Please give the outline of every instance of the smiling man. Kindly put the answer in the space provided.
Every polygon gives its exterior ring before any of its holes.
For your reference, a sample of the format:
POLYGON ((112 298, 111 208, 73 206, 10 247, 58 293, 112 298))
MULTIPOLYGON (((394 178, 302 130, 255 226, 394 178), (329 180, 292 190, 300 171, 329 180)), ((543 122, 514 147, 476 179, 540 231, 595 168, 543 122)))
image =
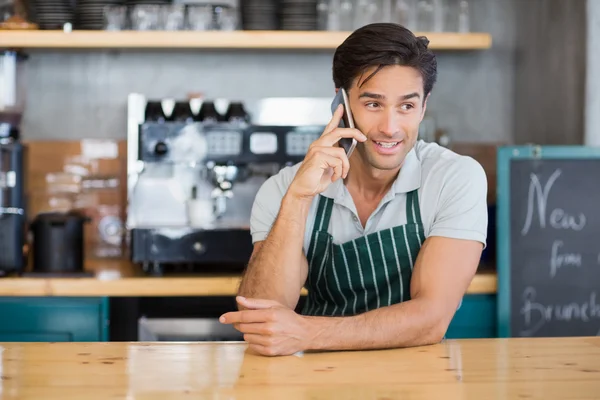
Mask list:
POLYGON ((487 181, 482 167, 471 158, 459 155, 436 144, 418 141, 418 130, 437 76, 436 58, 428 48, 428 42, 398 24, 371 24, 355 31, 336 50, 333 61, 333 80, 336 88, 346 88, 357 129, 338 128, 343 111, 341 105, 320 138, 313 143, 302 163, 282 170, 263 185, 254 201, 251 224, 254 251, 240 286, 238 300, 240 310, 222 315, 221 321, 235 326, 254 350, 265 355, 287 355, 306 350, 358 350, 426 345, 441 341, 453 316, 476 271, 486 241, 487 221, 487 181), (348 159, 337 143, 341 137, 358 139, 358 146, 348 159), (295 313, 303 286, 307 288, 308 296, 301 313, 295 313))

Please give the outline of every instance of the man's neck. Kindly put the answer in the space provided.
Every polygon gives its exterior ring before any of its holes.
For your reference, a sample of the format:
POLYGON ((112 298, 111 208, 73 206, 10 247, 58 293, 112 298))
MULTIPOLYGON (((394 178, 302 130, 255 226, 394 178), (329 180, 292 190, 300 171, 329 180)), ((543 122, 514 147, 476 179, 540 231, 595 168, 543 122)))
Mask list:
POLYGON ((370 200, 381 199, 390 189, 397 177, 401 167, 391 170, 381 170, 374 168, 362 159, 360 155, 355 153, 349 160, 350 166, 348 175, 344 182, 346 186, 350 191, 359 195, 366 200, 370 200))

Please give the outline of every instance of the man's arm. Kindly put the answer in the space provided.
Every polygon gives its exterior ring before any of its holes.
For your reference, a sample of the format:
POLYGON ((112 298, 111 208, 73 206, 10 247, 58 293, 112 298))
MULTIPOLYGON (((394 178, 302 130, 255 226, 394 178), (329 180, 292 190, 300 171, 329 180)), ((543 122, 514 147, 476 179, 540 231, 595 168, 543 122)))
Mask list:
MULTIPOLYGON (((303 161, 286 191, 274 223, 263 243, 255 247, 238 292, 240 296, 275 301, 292 310, 296 307, 302 287, 307 279, 308 271, 308 263, 303 253, 303 245, 307 216, 314 197, 325 190, 332 182, 347 177, 349 162, 343 148, 334 146, 342 137, 355 139, 361 142, 366 141, 366 136, 356 129, 338 127, 343 114, 343 107, 339 106, 321 137, 312 143, 303 161)), ((268 193, 258 193, 256 206, 260 208, 263 201, 271 200, 268 193)), ((263 228, 270 224, 260 221, 263 228)))
POLYGON ((298 200, 291 196, 286 195, 283 199, 280 210, 271 230, 266 239, 255 244, 253 252, 239 288, 238 295, 246 297, 274 300, 293 310, 297 305, 301 290, 306 280, 308 272, 308 264, 303 251, 303 244, 306 220, 310 206, 310 202, 298 200))
POLYGON ((481 242, 441 237, 430 237, 425 242, 418 256, 413 272, 411 283, 411 300, 387 307, 374 310, 352 317, 331 318, 325 317, 310 317, 314 332, 310 336, 314 338, 308 348, 318 350, 345 350, 405 347, 438 343, 443 337, 463 295, 466 291, 477 269, 483 247, 481 242))

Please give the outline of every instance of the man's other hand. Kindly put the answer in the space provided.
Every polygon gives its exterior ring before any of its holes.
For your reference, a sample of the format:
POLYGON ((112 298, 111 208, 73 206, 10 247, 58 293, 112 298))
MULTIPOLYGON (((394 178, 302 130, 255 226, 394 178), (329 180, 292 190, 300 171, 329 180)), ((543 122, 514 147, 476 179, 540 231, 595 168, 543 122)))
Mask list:
POLYGON ((221 323, 232 324, 239 331, 244 334, 244 340, 249 343, 251 349, 262 355, 271 356, 289 355, 309 349, 312 341, 318 333, 308 317, 299 315, 293 310, 274 300, 252 299, 239 296, 235 299, 245 310, 225 313, 219 319, 221 323))

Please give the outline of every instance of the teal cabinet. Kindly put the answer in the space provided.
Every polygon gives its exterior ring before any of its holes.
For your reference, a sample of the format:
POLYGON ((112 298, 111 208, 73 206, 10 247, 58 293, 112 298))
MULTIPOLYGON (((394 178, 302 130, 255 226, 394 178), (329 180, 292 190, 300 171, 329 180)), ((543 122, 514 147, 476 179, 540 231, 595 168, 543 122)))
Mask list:
POLYGON ((108 298, 85 298, 27 297, 0 297, 0 342, 71 342, 108 341, 108 298))
POLYGON ((466 295, 463 299, 462 303, 451 322, 446 334, 446 339, 473 338, 492 338, 497 337, 496 294, 479 294, 477 295, 466 295))

